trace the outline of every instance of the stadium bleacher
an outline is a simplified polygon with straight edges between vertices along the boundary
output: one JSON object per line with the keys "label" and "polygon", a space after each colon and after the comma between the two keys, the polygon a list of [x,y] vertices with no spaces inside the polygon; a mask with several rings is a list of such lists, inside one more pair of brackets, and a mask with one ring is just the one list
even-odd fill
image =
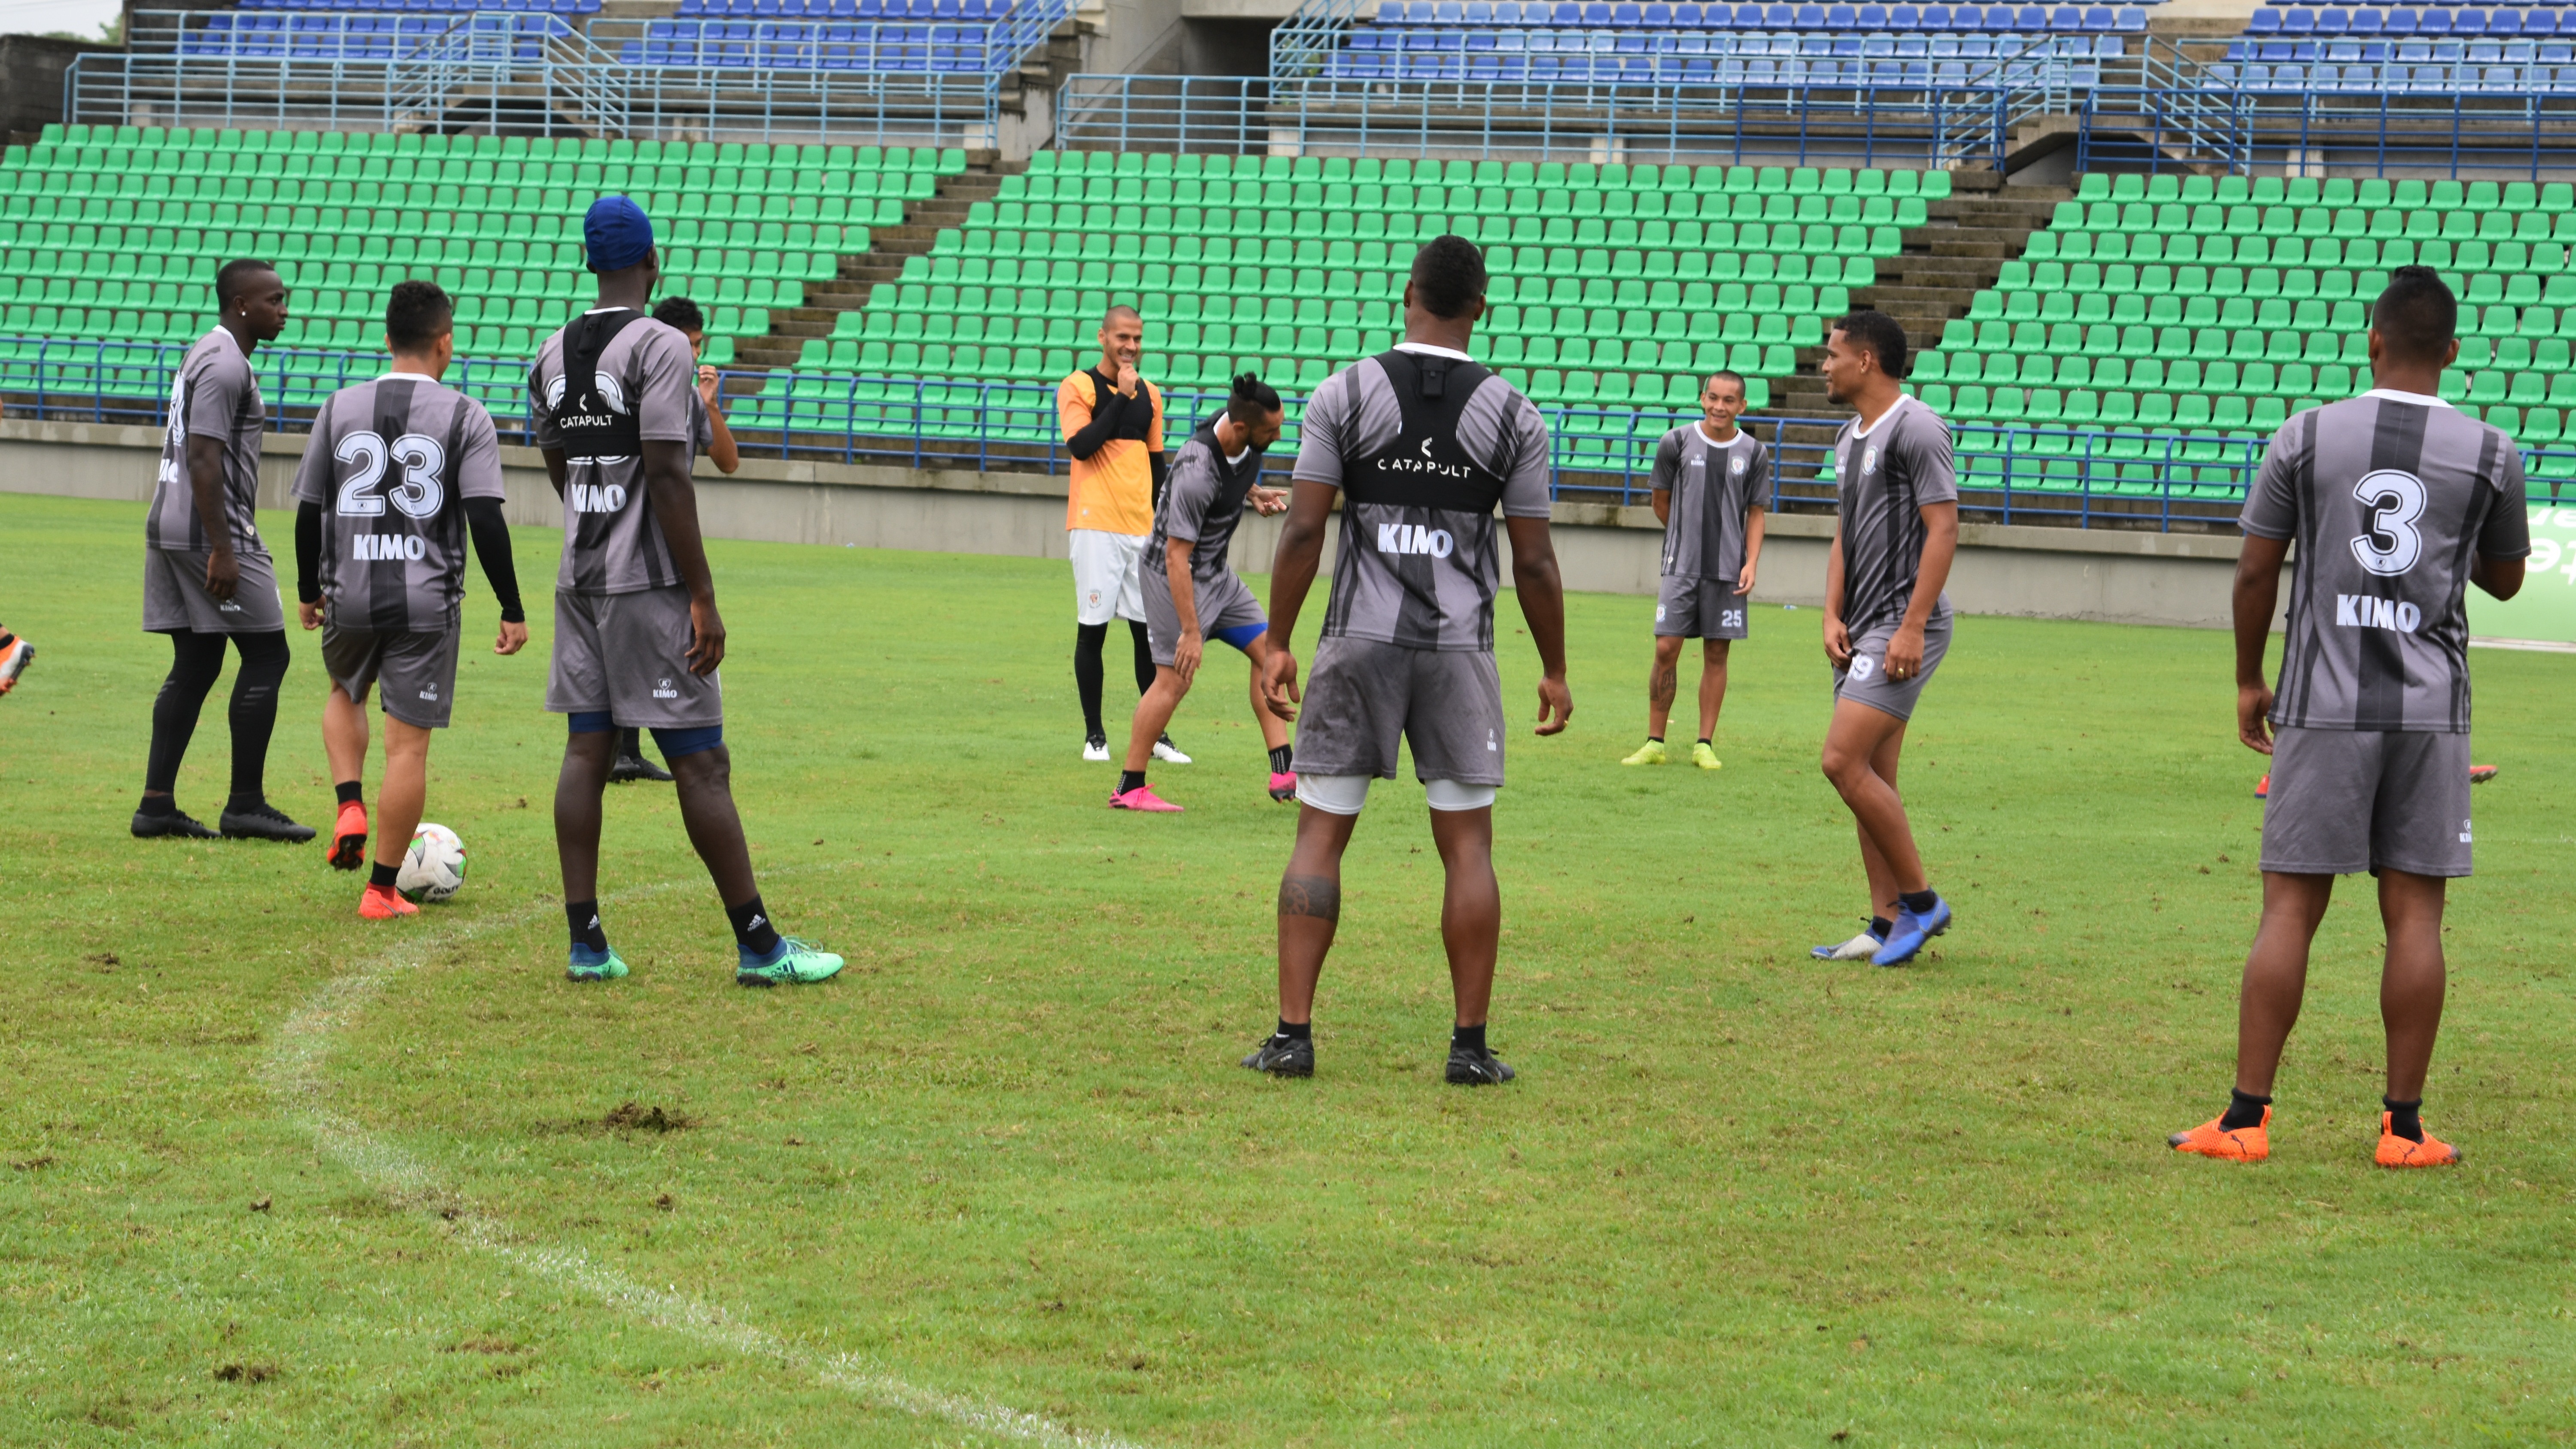
{"label": "stadium bleacher", "polygon": [[590,292],[579,254],[578,218],[594,195],[624,190],[651,208],[667,244],[665,293],[690,293],[708,307],[718,363],[730,360],[732,338],[769,332],[768,308],[801,305],[804,283],[836,275],[838,256],[866,252],[872,227],[900,224],[905,201],[966,166],[962,150],[400,135],[210,130],[76,127],[59,141],[11,148],[0,168],[0,337],[182,342],[201,333],[212,310],[209,281],[220,260],[247,254],[273,260],[295,291],[294,319],[280,346],[374,352],[385,287],[405,275],[432,275],[459,298],[459,355],[518,359]]}
{"label": "stadium bleacher", "polygon": [[2562,32],[2576,36],[2576,9],[2561,0],[2536,0],[2532,4],[2482,7],[2378,7],[2301,6],[2256,8],[2242,33],[2249,38],[2417,37],[2434,38],[2516,37],[2545,38]]}
{"label": "stadium bleacher", "polygon": [[392,11],[457,15],[478,12],[550,14],[566,16],[598,14],[602,0],[234,0],[239,10],[254,12],[331,12]]}
{"label": "stadium bleacher", "polygon": [[1839,36],[1799,33],[1690,36],[1623,37],[1641,42],[1635,51],[1619,49],[1600,33],[1525,32],[1423,32],[1401,37],[1391,31],[1366,45],[1355,31],[1352,45],[1328,58],[1325,75],[1340,80],[1473,80],[1497,82],[1859,87],[1919,90],[1936,86],[1997,84],[2086,88],[2100,83],[2100,62],[2123,54],[2122,42],[2115,36]]}
{"label": "stadium bleacher", "polygon": [[1023,47],[994,25],[772,20],[681,19],[649,22],[644,40],[622,42],[619,57],[630,65],[835,70],[895,73],[982,73],[1017,64]]}
{"label": "stadium bleacher", "polygon": [[803,19],[872,22],[908,22],[938,24],[979,23],[1004,20],[1015,14],[1016,0],[680,0],[672,14],[679,19],[720,18],[739,20]]}
{"label": "stadium bleacher", "polygon": [[2135,4],[2109,6],[1721,3],[1605,3],[1601,0],[1492,0],[1387,0],[1370,23],[1377,27],[1485,30],[1520,28],[1610,31],[1714,31],[1964,33],[1981,31],[2031,34],[2097,32],[2140,33],[2146,29],[2145,7]]}
{"label": "stadium bleacher", "polygon": [[[290,59],[386,62],[408,56],[447,33],[460,22],[454,17],[410,14],[303,14],[271,10],[240,13],[216,12],[205,16],[203,25],[186,28],[175,37],[178,51],[182,56],[250,60]],[[515,17],[509,30],[514,59],[536,60],[547,38],[572,35],[572,24],[562,15],[539,12]]]}
{"label": "stadium bleacher", "polygon": [[[2396,265],[2436,266],[2463,299],[2462,358],[2441,384],[2446,400],[2492,421],[2533,448],[2559,446],[2576,394],[2569,347],[2576,338],[2576,278],[2566,267],[2576,235],[2576,189],[2560,184],[2363,179],[2090,176],[2030,245],[1917,362],[1909,385],[1958,424],[1963,472],[1991,479],[2004,467],[2008,428],[2055,432],[2065,485],[2075,487],[2079,454],[2116,463],[2125,483],[2146,490],[2168,485],[2177,466],[2209,497],[2232,497],[2243,484],[2241,461],[2291,412],[2368,387],[2364,309]],[[2156,440],[2174,434],[2193,439],[2179,454]],[[2098,448],[2076,448],[2080,433],[2100,435]],[[2542,471],[2576,477],[2562,459]],[[2235,466],[2217,466],[2234,442]]]}

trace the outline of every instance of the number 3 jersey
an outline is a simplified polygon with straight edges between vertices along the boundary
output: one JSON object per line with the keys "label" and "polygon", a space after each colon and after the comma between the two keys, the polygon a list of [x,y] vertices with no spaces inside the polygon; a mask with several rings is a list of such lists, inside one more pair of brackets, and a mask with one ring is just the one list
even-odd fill
{"label": "number 3 jersey", "polygon": [[293,497],[321,509],[322,538],[317,580],[331,621],[342,627],[394,632],[443,632],[452,627],[463,594],[468,526],[464,498],[504,496],[494,423],[482,404],[426,376],[397,373],[342,389],[323,403],[295,477]]}
{"label": "number 3 jersey", "polygon": [[2246,535],[2295,541],[2286,642],[2271,721],[2278,727],[2465,734],[2471,726],[2464,592],[2474,554],[2514,559],[2530,552],[2522,461],[2510,437],[2432,397],[2375,389],[2359,397],[2300,412],[2272,438],[2240,519]]}

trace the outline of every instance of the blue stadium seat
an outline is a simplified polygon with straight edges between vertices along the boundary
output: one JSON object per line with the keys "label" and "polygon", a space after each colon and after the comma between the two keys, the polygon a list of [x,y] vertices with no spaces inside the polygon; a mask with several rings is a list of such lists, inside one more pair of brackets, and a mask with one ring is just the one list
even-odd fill
{"label": "blue stadium seat", "polygon": [[2424,36],[2447,36],[2453,32],[2453,12],[2443,8],[2427,8],[2419,17],[2414,33]]}
{"label": "blue stadium seat", "polygon": [[2283,28],[2282,12],[2276,7],[2263,6],[2255,9],[2243,33],[2250,36],[2267,36],[2280,33]]}

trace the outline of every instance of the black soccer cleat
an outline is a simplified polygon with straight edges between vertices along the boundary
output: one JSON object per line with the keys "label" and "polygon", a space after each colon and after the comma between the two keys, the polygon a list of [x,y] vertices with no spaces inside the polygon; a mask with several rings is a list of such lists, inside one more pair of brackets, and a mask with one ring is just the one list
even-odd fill
{"label": "black soccer cleat", "polygon": [[297,823],[264,800],[255,806],[239,810],[228,808],[219,816],[220,833],[226,838],[268,840],[289,843],[304,843],[314,839],[318,833],[314,828]]}
{"label": "black soccer cleat", "polygon": [[1515,1070],[1485,1049],[1454,1044],[1446,1065],[1446,1079],[1449,1083],[1469,1086],[1502,1084],[1515,1079]]}
{"label": "black soccer cleat", "polygon": [[638,780],[669,783],[674,777],[670,772],[655,764],[640,754],[620,754],[616,759],[609,777],[611,782],[620,783]]}
{"label": "black soccer cleat", "polygon": [[190,816],[175,810],[166,814],[135,813],[130,826],[133,837],[143,839],[169,837],[188,839],[220,839],[222,835]]}
{"label": "black soccer cleat", "polygon": [[1288,1038],[1275,1035],[1266,1039],[1239,1063],[1242,1067],[1277,1077],[1294,1078],[1311,1078],[1314,1074],[1314,1048],[1311,1038]]}

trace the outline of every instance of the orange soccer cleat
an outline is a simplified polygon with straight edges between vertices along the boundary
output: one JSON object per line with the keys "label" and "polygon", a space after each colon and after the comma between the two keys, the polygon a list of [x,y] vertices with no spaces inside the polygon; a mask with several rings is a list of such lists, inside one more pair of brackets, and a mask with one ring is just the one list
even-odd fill
{"label": "orange soccer cleat", "polygon": [[2268,1127],[2273,1111],[2267,1105],[2260,1123],[2249,1128],[2222,1129],[2223,1115],[2187,1132],[2171,1135],[2168,1144],[2177,1151],[2242,1162],[2260,1162],[2268,1157]]}
{"label": "orange soccer cleat", "polygon": [[339,805],[337,820],[329,838],[326,858],[333,868],[346,871],[357,870],[363,862],[365,845],[369,826],[365,808],[361,802],[351,801]]}
{"label": "orange soccer cleat", "polygon": [[2427,1130],[2420,1142],[2397,1135],[2390,1130],[2393,1114],[2383,1111],[2382,1132],[2375,1155],[2376,1164],[2389,1168],[2422,1168],[2456,1164],[2462,1159],[2458,1149],[2437,1139]]}
{"label": "orange soccer cleat", "polygon": [[2501,767],[2492,764],[2480,765],[2472,763],[2470,778],[2472,785],[2483,784],[2496,777]]}
{"label": "orange soccer cleat", "polygon": [[396,892],[370,884],[363,894],[358,913],[363,919],[376,920],[394,919],[418,914],[419,908]]}

